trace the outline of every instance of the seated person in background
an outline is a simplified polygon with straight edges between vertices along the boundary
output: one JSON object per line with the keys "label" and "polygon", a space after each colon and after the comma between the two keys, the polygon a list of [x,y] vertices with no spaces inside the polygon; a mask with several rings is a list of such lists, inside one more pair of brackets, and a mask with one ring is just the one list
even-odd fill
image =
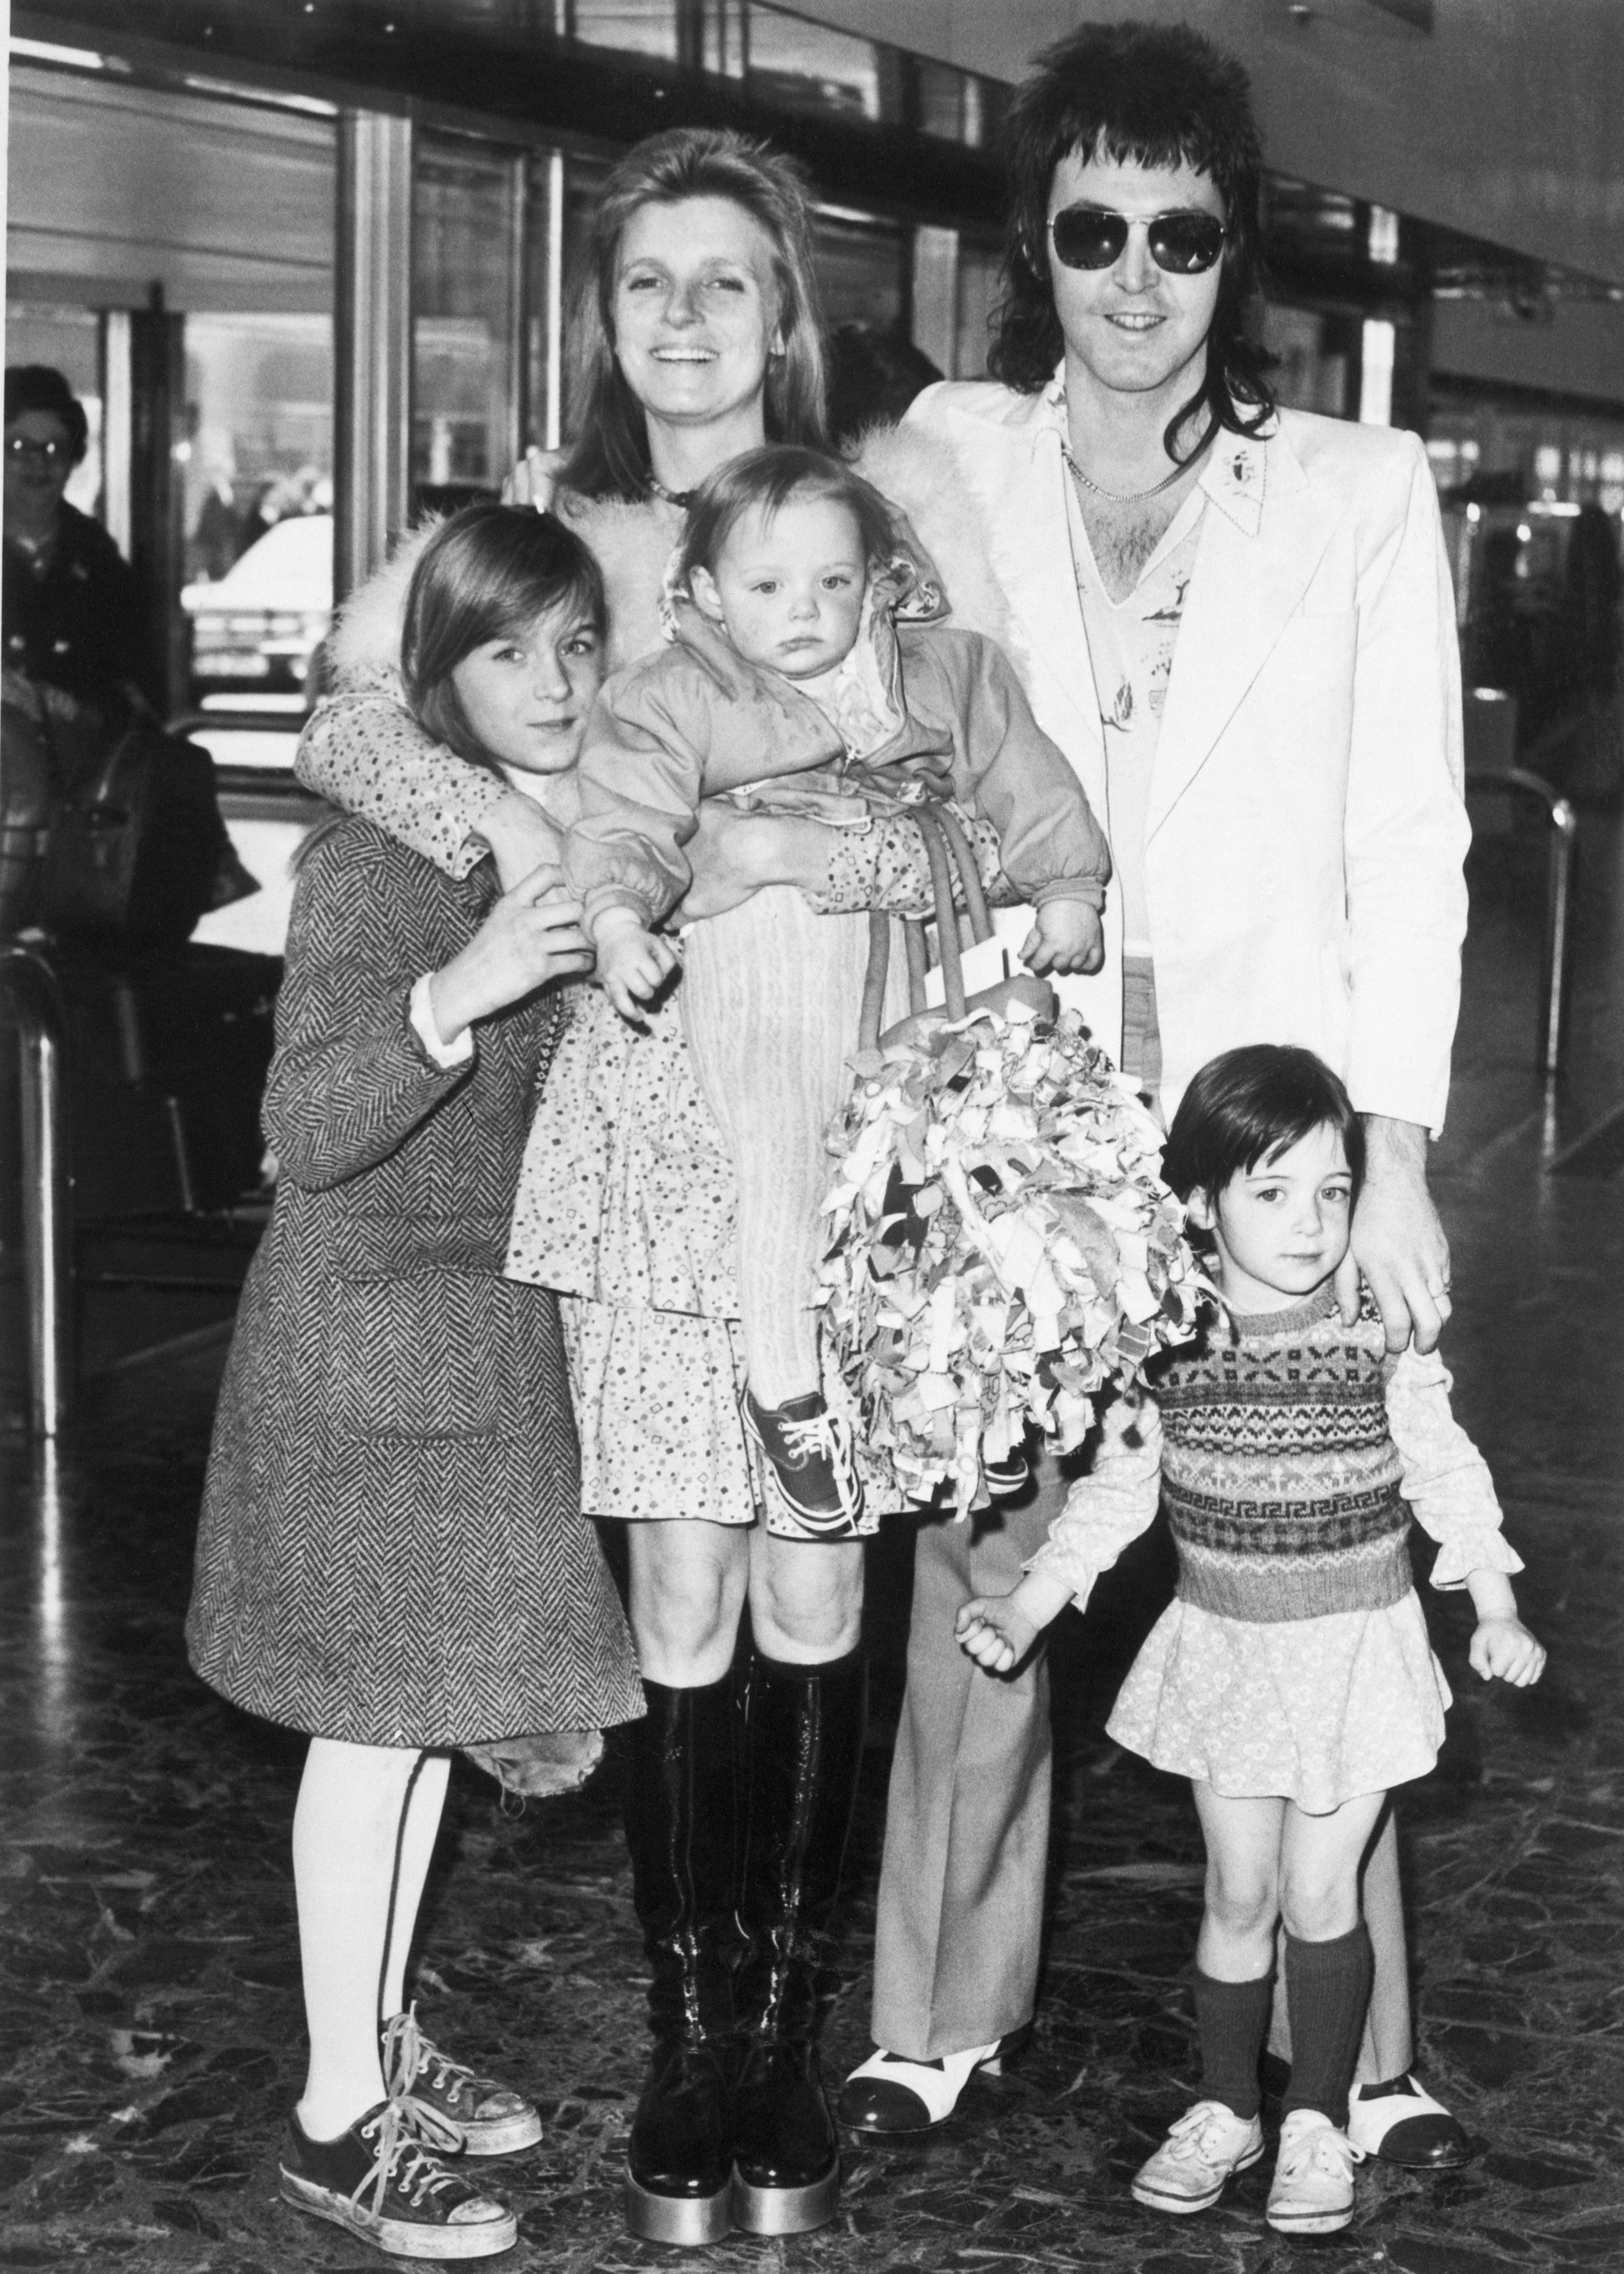
{"label": "seated person in background", "polygon": [[34,681],[90,701],[132,683],[150,697],[154,694],[143,651],[140,596],[133,574],[103,527],[64,501],[67,480],[86,453],[88,432],[86,415],[60,372],[45,365],[8,366],[4,379],[4,507],[3,627],[4,665]]}

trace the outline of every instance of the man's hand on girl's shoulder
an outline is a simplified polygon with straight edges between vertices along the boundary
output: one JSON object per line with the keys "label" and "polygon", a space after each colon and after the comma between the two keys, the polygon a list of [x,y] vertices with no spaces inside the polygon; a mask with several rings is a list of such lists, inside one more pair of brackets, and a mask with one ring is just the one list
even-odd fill
{"label": "man's hand on girl's shoulder", "polygon": [[1418,1126],[1368,1114],[1363,1117],[1367,1148],[1366,1171],[1353,1217],[1350,1251],[1336,1274],[1335,1291],[1343,1322],[1352,1326],[1359,1314],[1358,1279],[1362,1272],[1381,1313],[1387,1348],[1395,1353],[1411,1344],[1424,1355],[1434,1349],[1451,1312],[1449,1246],[1426,1186],[1426,1131]]}

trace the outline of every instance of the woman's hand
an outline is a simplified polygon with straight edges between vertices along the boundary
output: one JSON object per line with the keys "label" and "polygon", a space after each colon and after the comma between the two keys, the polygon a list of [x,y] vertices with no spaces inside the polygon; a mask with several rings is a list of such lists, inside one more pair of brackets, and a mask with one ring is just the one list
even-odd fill
{"label": "woman's hand", "polygon": [[680,960],[674,943],[646,930],[628,908],[610,908],[594,924],[599,983],[620,1015],[635,1027],[643,1026],[642,1009],[657,996]]}
{"label": "woman's hand", "polygon": [[550,510],[556,490],[560,454],[545,452],[531,444],[504,482],[500,501],[508,506],[530,505],[538,513]]}
{"label": "woman's hand", "polygon": [[1053,972],[1087,975],[1099,971],[1105,957],[1101,913],[1086,901],[1057,898],[1043,904],[1037,911],[1034,928],[1021,945],[1020,959],[1033,974],[1041,975]]}
{"label": "woman's hand", "polygon": [[536,802],[523,793],[510,789],[505,792],[481,818],[477,835],[491,848],[504,890],[514,888],[545,867],[558,872],[561,839],[559,830],[550,822]]}
{"label": "woman's hand", "polygon": [[763,885],[791,885],[816,892],[826,883],[830,864],[830,835],[818,820],[778,813],[741,811],[722,798],[701,800],[695,836],[683,847],[692,871],[692,881],[680,909],[684,922],[716,916],[742,904]]}
{"label": "woman's hand", "polygon": [[467,945],[431,979],[429,993],[435,1025],[443,1043],[449,1044],[471,1023],[560,978],[585,973],[592,964],[592,946],[581,925],[581,904],[568,895],[558,867],[548,865],[535,870],[500,898]]}
{"label": "woman's hand", "polygon": [[1528,1687],[1539,1679],[1546,1661],[1545,1650],[1515,1615],[1481,1618],[1475,1630],[1469,1653],[1469,1664],[1485,1682],[1497,1677],[1516,1687]]}

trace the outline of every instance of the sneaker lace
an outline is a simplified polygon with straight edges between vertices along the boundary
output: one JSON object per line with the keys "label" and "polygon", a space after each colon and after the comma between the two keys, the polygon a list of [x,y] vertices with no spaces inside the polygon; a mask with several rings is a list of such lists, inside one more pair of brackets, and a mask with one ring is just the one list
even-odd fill
{"label": "sneaker lace", "polygon": [[383,2048],[385,2081],[392,2100],[397,2098],[417,2110],[424,2105],[413,2096],[413,2088],[420,2076],[425,2077],[430,2089],[442,2093],[454,2109],[477,2081],[472,2069],[446,2055],[424,2035],[417,2022],[415,2004],[410,2008],[392,2017],[387,2026]]}
{"label": "sneaker lace", "polygon": [[1279,2163],[1285,2177],[1294,2180],[1315,2169],[1343,2180],[1350,2180],[1353,2164],[1365,2161],[1365,2153],[1345,2134],[1329,2124],[1302,2132],[1294,2141],[1282,2144]]}
{"label": "sneaker lace", "polygon": [[1242,2121],[1215,2102],[1197,2104],[1169,2128],[1167,2145],[1173,2153],[1182,2158],[1214,2161],[1207,2150],[1223,2127]]}
{"label": "sneaker lace", "polygon": [[851,1513],[851,1470],[847,1425],[840,1416],[827,1412],[812,1416],[784,1420],[780,1426],[786,1457],[796,1467],[818,1456],[827,1459],[832,1467],[842,1507]]}
{"label": "sneaker lace", "polygon": [[425,2105],[403,2096],[392,2096],[378,2116],[362,2127],[362,2135],[376,2142],[373,2168],[353,2190],[350,2200],[358,2204],[370,2188],[372,2211],[381,2218],[386,2193],[392,2182],[402,2197],[415,2208],[421,2208],[425,2198],[460,2183],[432,2150],[436,2132],[447,2135],[446,2144],[454,2150],[462,2143]]}

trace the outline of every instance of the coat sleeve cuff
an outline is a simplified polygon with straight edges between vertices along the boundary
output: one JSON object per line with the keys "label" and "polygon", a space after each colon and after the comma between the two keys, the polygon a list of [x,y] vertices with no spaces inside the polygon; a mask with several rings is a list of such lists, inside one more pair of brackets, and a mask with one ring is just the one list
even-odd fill
{"label": "coat sleeve cuff", "polygon": [[410,991],[408,1006],[409,1022],[429,1059],[443,1071],[452,1071],[467,1065],[473,1058],[475,1047],[472,1028],[465,1028],[449,1044],[442,1042],[436,1026],[430,993],[432,974],[424,974],[416,981]]}

